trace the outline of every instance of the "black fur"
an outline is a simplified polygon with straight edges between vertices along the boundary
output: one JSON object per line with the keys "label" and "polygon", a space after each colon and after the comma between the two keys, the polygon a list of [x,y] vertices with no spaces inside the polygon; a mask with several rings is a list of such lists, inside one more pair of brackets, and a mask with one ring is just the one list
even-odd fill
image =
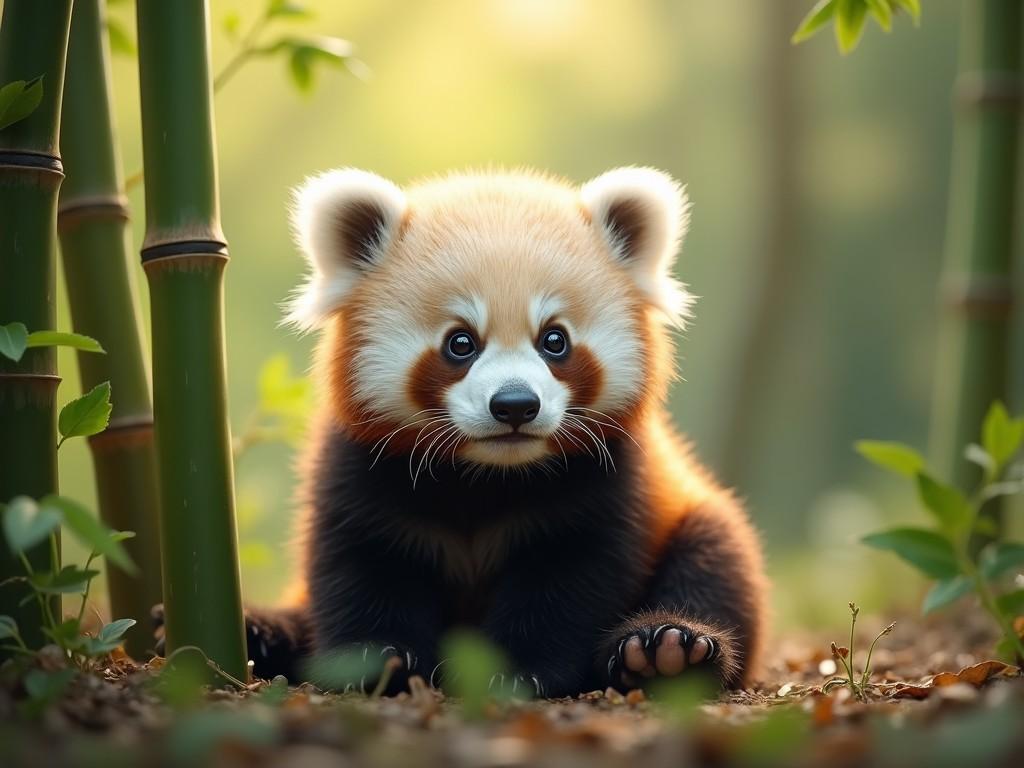
{"label": "black fur", "polygon": [[[407,456],[383,458],[374,467],[369,449],[335,430],[325,436],[314,470],[307,570],[309,637],[297,638],[291,654],[276,644],[270,656],[249,645],[257,676],[296,675],[295,660],[310,649],[320,653],[352,646],[392,647],[412,660],[412,672],[430,679],[438,663],[438,641],[454,625],[475,626],[506,651],[516,670],[544,696],[565,696],[608,685],[608,654],[622,635],[651,618],[716,633],[732,666],[721,668],[724,681],[734,675],[744,648],[731,640],[750,631],[738,562],[729,562],[728,527],[684,524],[653,573],[646,556],[649,513],[642,488],[635,487],[633,464],[641,458],[630,445],[608,440],[617,470],[609,472],[586,453],[552,465],[552,474],[495,470],[473,478],[473,469],[441,463],[432,476],[423,470],[413,488]],[[451,578],[434,551],[410,544],[408,531],[418,530],[421,541],[444,537],[469,550],[472,539],[508,526],[507,546],[471,579]],[[273,631],[266,613],[258,617],[264,636],[294,637],[291,631]],[[290,629],[300,626],[292,615]]]}

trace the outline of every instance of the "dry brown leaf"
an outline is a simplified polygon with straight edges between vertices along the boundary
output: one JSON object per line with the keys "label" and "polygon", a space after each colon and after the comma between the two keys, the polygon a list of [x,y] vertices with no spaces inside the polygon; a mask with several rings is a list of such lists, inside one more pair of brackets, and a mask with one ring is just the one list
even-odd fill
{"label": "dry brown leaf", "polygon": [[945,672],[937,674],[920,684],[897,683],[885,687],[886,693],[893,698],[906,698],[921,699],[928,698],[936,688],[961,684],[966,684],[978,688],[990,680],[1001,677],[1014,677],[1020,675],[1020,668],[993,660],[989,660],[963,668],[957,673]]}

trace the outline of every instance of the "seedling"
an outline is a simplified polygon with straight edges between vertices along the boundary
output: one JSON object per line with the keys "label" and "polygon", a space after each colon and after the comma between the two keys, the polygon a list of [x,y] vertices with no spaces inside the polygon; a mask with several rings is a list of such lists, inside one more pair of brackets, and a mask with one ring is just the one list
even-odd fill
{"label": "seedling", "polygon": [[831,652],[837,666],[841,666],[846,673],[846,677],[837,677],[830,680],[822,686],[823,692],[827,693],[835,687],[846,686],[858,700],[865,701],[872,686],[870,681],[871,671],[871,661],[876,644],[881,638],[891,633],[895,628],[895,623],[891,623],[877,634],[870,644],[862,673],[858,677],[855,673],[855,629],[860,608],[854,603],[850,601],[851,622],[849,646],[838,646],[835,642],[831,642]]}

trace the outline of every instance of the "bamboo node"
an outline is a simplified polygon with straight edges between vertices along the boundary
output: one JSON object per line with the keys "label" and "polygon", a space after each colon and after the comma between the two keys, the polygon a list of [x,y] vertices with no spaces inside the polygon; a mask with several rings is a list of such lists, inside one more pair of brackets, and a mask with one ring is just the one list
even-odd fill
{"label": "bamboo node", "polygon": [[141,252],[141,259],[143,264],[160,259],[202,256],[228,259],[227,243],[217,240],[180,240],[166,242],[143,248]]}
{"label": "bamboo node", "polygon": [[956,105],[963,108],[975,108],[992,107],[1013,110],[1019,109],[1024,93],[1019,75],[1012,71],[988,71],[964,72],[957,77],[954,87],[954,100]]}
{"label": "bamboo node", "polygon": [[27,151],[7,150],[0,150],[0,167],[20,169],[26,169],[53,173],[63,176],[63,166],[60,157],[52,155]]}

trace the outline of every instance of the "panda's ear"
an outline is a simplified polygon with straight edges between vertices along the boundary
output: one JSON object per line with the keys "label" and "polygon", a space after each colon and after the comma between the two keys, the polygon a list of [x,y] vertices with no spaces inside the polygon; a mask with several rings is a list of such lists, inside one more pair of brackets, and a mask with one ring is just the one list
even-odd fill
{"label": "panda's ear", "polygon": [[581,190],[582,205],[609,248],[613,258],[625,268],[648,299],[669,321],[681,325],[687,315],[690,299],[682,284],[672,276],[673,263],[687,227],[689,206],[684,189],[667,174],[650,168],[627,167],[611,170],[586,183]]}
{"label": "panda's ear", "polygon": [[377,175],[356,168],[330,171],[308,179],[295,191],[292,220],[296,241],[309,262],[309,274],[306,283],[298,288],[287,305],[286,322],[307,330],[318,326],[341,305],[358,279],[381,262],[402,226],[407,210],[406,197],[395,184]]}

